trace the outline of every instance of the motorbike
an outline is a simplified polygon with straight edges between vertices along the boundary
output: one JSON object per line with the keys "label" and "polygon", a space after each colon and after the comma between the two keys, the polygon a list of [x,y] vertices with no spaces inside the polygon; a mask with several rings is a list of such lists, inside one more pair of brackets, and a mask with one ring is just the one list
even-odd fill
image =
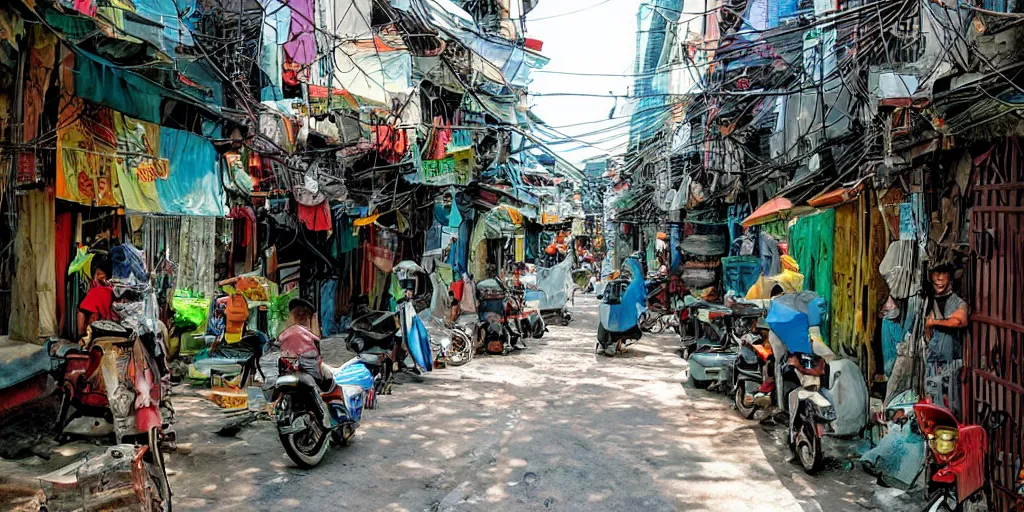
{"label": "motorbike", "polygon": [[686,296],[679,315],[681,331],[689,335],[680,335],[681,356],[685,359],[689,359],[690,355],[700,350],[704,351],[725,345],[727,328],[725,324],[725,318],[732,313],[731,309],[722,304],[709,301],[696,299],[691,296]]}
{"label": "motorbike", "polygon": [[[772,351],[780,365],[779,380],[775,394],[777,405],[789,414],[789,428],[788,445],[806,472],[812,473],[820,469],[823,458],[822,439],[827,435],[837,434],[837,416],[835,404],[828,390],[832,374],[829,367],[832,352],[812,338],[812,328],[817,328],[824,311],[824,300],[811,291],[773,298],[766,320],[771,329],[769,340],[773,344]],[[823,350],[815,350],[815,345],[821,346]]]}
{"label": "motorbike", "polygon": [[739,342],[739,353],[735,360],[731,373],[733,380],[732,394],[735,406],[740,415],[746,419],[753,419],[759,410],[768,410],[771,405],[770,398],[767,403],[758,403],[758,397],[769,397],[775,386],[774,375],[774,357],[771,346],[766,336],[751,332],[742,336]]}
{"label": "motorbike", "polygon": [[937,404],[922,402],[913,405],[916,424],[928,445],[927,465],[929,478],[927,488],[928,502],[923,510],[927,512],[947,511],[992,510],[992,488],[988,477],[992,468],[992,451],[989,442],[995,432],[1003,427],[1010,416],[1004,411],[993,411],[988,403],[983,402],[979,415],[979,424],[961,424],[949,410]]}
{"label": "motorbike", "polygon": [[646,310],[646,284],[642,277],[642,269],[636,258],[630,256],[624,264],[630,275],[629,279],[618,279],[608,282],[598,299],[602,301],[599,307],[600,322],[597,331],[597,342],[596,349],[611,357],[621,348],[640,339],[643,334],[638,321]]}
{"label": "motorbike", "polygon": [[647,310],[641,319],[640,326],[643,331],[657,334],[670,329],[674,330],[677,334],[681,333],[679,319],[674,302],[674,296],[673,291],[677,285],[678,278],[674,275],[670,278],[660,274],[654,274],[646,282],[647,292]]}
{"label": "motorbike", "polygon": [[431,296],[430,307],[419,313],[420,318],[428,330],[434,358],[433,363],[436,368],[442,365],[461,366],[469,362],[475,353],[471,328],[467,328],[464,323],[450,320],[452,307],[439,276],[435,273],[430,276],[433,286],[433,292]]}
{"label": "motorbike", "polygon": [[175,437],[170,427],[175,415],[163,386],[167,371],[159,341],[154,334],[139,335],[137,331],[114,321],[102,320],[91,324],[81,345],[61,347],[58,354],[62,361],[62,401],[57,421],[57,426],[62,440],[73,436],[92,437],[106,437],[113,434],[118,445],[128,443],[136,445],[133,472],[142,482],[135,486],[137,496],[147,510],[171,511],[171,492],[164,462],[164,452],[175,448]]}
{"label": "motorbike", "polygon": [[278,376],[268,380],[264,387],[266,398],[274,404],[273,414],[280,440],[288,456],[301,468],[313,468],[321,462],[331,443],[340,446],[346,446],[358,427],[363,409],[374,390],[374,377],[366,366],[354,360],[350,361],[340,368],[330,368],[331,375],[323,379],[316,379],[301,367],[297,359],[281,357],[278,362]]}
{"label": "motorbike", "polygon": [[487,353],[505,355],[518,348],[527,348],[522,341],[521,324],[508,317],[512,309],[508,303],[511,299],[505,285],[496,279],[486,279],[477,284],[479,322],[475,330],[477,345],[482,347]]}
{"label": "motorbike", "polygon": [[764,309],[745,303],[736,303],[731,306],[713,305],[699,309],[697,317],[703,321],[703,332],[709,335],[696,341],[693,349],[688,358],[690,377],[695,387],[702,388],[718,387],[724,390],[728,384],[735,386],[734,368],[744,341],[751,343],[760,337],[755,330],[758,321],[764,314]]}
{"label": "motorbike", "polygon": [[367,408],[375,409],[377,396],[390,395],[397,363],[401,358],[401,339],[397,313],[393,312],[370,310],[353,319],[345,345],[357,355],[345,365],[356,362],[366,367],[371,375],[373,392],[368,397]]}

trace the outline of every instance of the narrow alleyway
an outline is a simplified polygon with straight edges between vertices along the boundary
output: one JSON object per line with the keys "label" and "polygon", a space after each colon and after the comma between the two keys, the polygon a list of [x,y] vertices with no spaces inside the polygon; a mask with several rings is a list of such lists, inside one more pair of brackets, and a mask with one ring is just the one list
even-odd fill
{"label": "narrow alleyway", "polygon": [[[590,297],[577,300],[576,317],[569,327],[555,327],[526,351],[505,357],[481,356],[463,367],[436,371],[421,383],[404,382],[373,411],[369,410],[352,446],[333,451],[317,470],[298,470],[284,454],[271,423],[265,420],[243,430],[233,439],[212,434],[224,421],[218,409],[200,397],[177,397],[180,440],[193,444],[192,454],[171,458],[176,510],[276,510],[322,506],[345,510],[856,510],[875,508],[873,481],[858,469],[850,470],[836,462],[820,476],[810,477],[786,460],[785,447],[760,425],[740,419],[722,395],[696,390],[685,384],[685,363],[674,351],[674,336],[647,337],[625,356],[611,359],[592,353],[598,303]],[[335,364],[347,357],[329,342]]]}

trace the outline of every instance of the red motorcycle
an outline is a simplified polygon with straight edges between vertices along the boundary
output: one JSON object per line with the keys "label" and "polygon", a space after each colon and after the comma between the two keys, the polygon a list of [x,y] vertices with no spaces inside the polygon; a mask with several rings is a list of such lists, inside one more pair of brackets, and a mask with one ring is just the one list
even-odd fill
{"label": "red motorcycle", "polygon": [[1002,427],[1010,416],[1005,411],[992,411],[989,405],[983,403],[979,416],[981,420],[979,425],[960,424],[949,410],[936,404],[922,402],[914,405],[915,416],[918,426],[928,445],[928,472],[930,476],[928,484],[928,503],[923,510],[930,512],[945,511],[955,512],[991,509],[991,486],[988,476],[992,468],[989,442],[990,434]]}
{"label": "red motorcycle", "polygon": [[160,363],[161,352],[151,345],[157,342],[150,335],[145,341],[133,330],[111,321],[99,321],[92,324],[83,343],[63,350],[62,402],[57,424],[62,440],[74,436],[95,438],[113,435],[117,444],[133,444],[137,447],[132,460],[132,477],[136,494],[144,510],[171,511],[171,494],[164,464],[163,451],[174,448],[174,437],[168,427],[173,418],[173,411],[162,388],[165,366]]}

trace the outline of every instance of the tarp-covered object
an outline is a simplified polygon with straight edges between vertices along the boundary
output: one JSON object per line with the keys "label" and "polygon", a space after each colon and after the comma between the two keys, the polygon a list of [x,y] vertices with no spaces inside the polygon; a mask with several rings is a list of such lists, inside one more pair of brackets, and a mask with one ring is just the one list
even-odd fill
{"label": "tarp-covered object", "polygon": [[574,260],[570,257],[565,257],[563,261],[550,268],[537,267],[537,287],[541,294],[539,309],[544,310],[559,310],[566,307],[574,286],[572,278],[572,265]]}
{"label": "tarp-covered object", "polygon": [[781,302],[773,301],[766,317],[766,322],[775,334],[786,346],[791,353],[812,353],[807,314],[801,312]]}
{"label": "tarp-covered object", "polygon": [[829,390],[833,400],[838,420],[835,423],[836,435],[843,436],[851,436],[859,433],[866,423],[868,406],[869,394],[865,379],[854,361],[849,359],[836,359],[829,362]]}
{"label": "tarp-covered object", "polygon": [[429,0],[416,6],[423,8],[422,15],[427,18],[448,37],[453,37],[481,58],[473,60],[479,71],[490,80],[500,83],[504,82],[517,87],[526,86],[530,81],[530,70],[541,68],[547,64],[548,59],[539,54],[530,51],[504,38],[486,35],[477,25],[472,16],[451,0]]}
{"label": "tarp-covered object", "polygon": [[610,332],[626,332],[637,326],[639,318],[646,310],[646,302],[647,290],[641,266],[635,258],[628,258],[624,263],[624,267],[628,268],[632,278],[626,289],[621,295],[619,304],[613,305],[602,304],[600,308],[600,323]]}
{"label": "tarp-covered object", "polygon": [[885,418],[896,420],[888,422],[888,433],[880,439],[876,447],[865,453],[860,460],[871,474],[877,474],[884,485],[905,489],[910,487],[920,474],[925,459],[925,442],[916,428],[912,428],[914,412],[912,407],[918,400],[917,396],[910,390],[895,397],[886,408]]}

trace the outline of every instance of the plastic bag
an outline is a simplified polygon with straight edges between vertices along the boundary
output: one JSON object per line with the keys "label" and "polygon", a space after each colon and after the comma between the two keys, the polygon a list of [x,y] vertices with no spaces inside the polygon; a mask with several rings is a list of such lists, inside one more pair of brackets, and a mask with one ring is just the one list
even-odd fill
{"label": "plastic bag", "polygon": [[171,301],[171,305],[175,312],[173,323],[174,326],[186,332],[192,331],[201,326],[206,325],[207,317],[210,304],[210,299],[203,297],[193,297],[188,290],[176,289]]}

